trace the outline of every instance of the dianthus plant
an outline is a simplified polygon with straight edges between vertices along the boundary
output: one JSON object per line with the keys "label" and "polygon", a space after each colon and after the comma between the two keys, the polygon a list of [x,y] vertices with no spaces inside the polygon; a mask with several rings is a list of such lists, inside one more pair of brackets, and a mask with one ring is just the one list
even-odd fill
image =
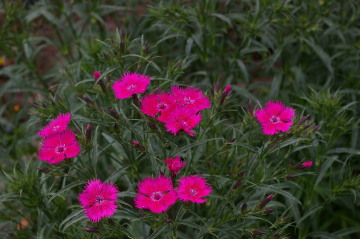
{"label": "dianthus plant", "polygon": [[131,41],[120,34],[117,41],[104,42],[100,61],[89,62],[73,85],[65,85],[57,89],[56,96],[37,108],[36,114],[39,119],[37,141],[39,146],[34,161],[40,164],[39,169],[44,175],[43,180],[51,182],[43,185],[50,190],[45,199],[46,205],[43,210],[53,210],[57,212],[54,226],[62,233],[79,231],[117,238],[124,236],[132,238],[249,238],[265,236],[269,238],[283,238],[292,233],[289,227],[293,222],[290,207],[297,208],[302,202],[294,196],[301,189],[295,185],[298,179],[308,176],[317,163],[305,153],[298,150],[298,146],[311,145],[317,128],[306,118],[302,117],[303,111],[286,99],[278,98],[265,101],[259,98],[257,102],[245,102],[237,86],[218,82],[213,86],[209,84],[196,84],[195,76],[182,77],[188,64],[176,64],[167,68],[158,66],[156,58],[139,49],[143,49],[138,40]]}

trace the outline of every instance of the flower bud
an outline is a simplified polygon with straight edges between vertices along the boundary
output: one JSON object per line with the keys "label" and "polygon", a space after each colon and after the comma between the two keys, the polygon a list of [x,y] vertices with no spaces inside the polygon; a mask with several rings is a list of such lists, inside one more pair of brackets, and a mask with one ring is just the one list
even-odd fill
{"label": "flower bud", "polygon": [[37,168],[40,172],[47,173],[49,173],[51,171],[47,168]]}
{"label": "flower bud", "polygon": [[301,125],[307,121],[310,116],[310,114],[305,116],[298,122],[298,125]]}
{"label": "flower bud", "polygon": [[92,105],[94,105],[94,103],[88,96],[84,95],[83,96],[83,100],[89,104]]}
{"label": "flower bud", "polygon": [[222,105],[227,97],[228,96],[229,96],[232,90],[231,86],[229,85],[227,85],[224,89],[221,95],[220,100],[220,105]]}
{"label": "flower bud", "polygon": [[251,115],[252,117],[253,115],[253,106],[252,101],[253,100],[249,99],[248,104],[248,111]]}
{"label": "flower bud", "polygon": [[266,234],[266,232],[259,230],[252,230],[253,235],[261,235]]}
{"label": "flower bud", "polygon": [[85,132],[86,140],[86,144],[89,144],[91,140],[91,135],[92,129],[90,124],[87,124]]}
{"label": "flower bud", "polygon": [[287,217],[280,219],[279,223],[278,221],[279,224],[284,223],[290,219],[291,217],[292,216],[287,216]]}
{"label": "flower bud", "polygon": [[295,169],[298,170],[310,167],[312,167],[313,164],[312,161],[307,161],[297,166]]}
{"label": "flower bud", "polygon": [[241,206],[241,212],[243,215],[246,211],[248,206],[246,202]]}
{"label": "flower bud", "polygon": [[274,209],[266,209],[262,212],[265,214],[268,214],[274,211]]}
{"label": "flower bud", "polygon": [[234,137],[236,138],[233,138],[227,141],[226,143],[232,143],[238,138]]}
{"label": "flower bud", "polygon": [[99,228],[91,226],[87,226],[89,227],[85,227],[84,230],[91,233],[98,233],[99,232]]}
{"label": "flower bud", "polygon": [[312,132],[313,132],[317,131],[320,127],[320,125],[316,125],[318,126],[313,127]]}
{"label": "flower bud", "polygon": [[96,70],[93,74],[94,79],[97,80],[100,78],[101,74],[101,73],[97,71]]}
{"label": "flower bud", "polygon": [[258,207],[260,208],[260,209],[264,207],[272,200],[274,196],[273,194],[269,194],[267,197],[260,202]]}
{"label": "flower bud", "polygon": [[114,110],[111,108],[110,107],[109,111],[112,116],[117,119],[121,118],[120,117],[118,113]]}
{"label": "flower bud", "polygon": [[215,94],[220,91],[220,82],[219,81],[213,84],[213,90],[214,94]]}
{"label": "flower bud", "polygon": [[131,144],[136,148],[138,148],[142,150],[145,150],[144,146],[137,141],[130,141]]}
{"label": "flower bud", "polygon": [[237,176],[239,177],[243,177],[245,173],[245,172],[242,171],[238,173]]}
{"label": "flower bud", "polygon": [[156,125],[151,122],[148,123],[148,124],[151,130],[152,129],[153,130],[157,130],[157,129]]}
{"label": "flower bud", "polygon": [[243,181],[239,180],[235,183],[234,189],[235,189],[239,188],[242,182]]}

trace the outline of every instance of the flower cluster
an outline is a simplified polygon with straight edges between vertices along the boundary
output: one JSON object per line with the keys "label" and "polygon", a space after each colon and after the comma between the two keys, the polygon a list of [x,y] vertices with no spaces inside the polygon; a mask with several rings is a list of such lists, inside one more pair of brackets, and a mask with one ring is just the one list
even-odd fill
{"label": "flower cluster", "polygon": [[174,189],[173,184],[170,178],[163,176],[159,176],[156,178],[146,178],[138,184],[138,191],[137,195],[135,199],[135,207],[142,209],[148,209],[152,212],[159,213],[166,211],[171,205],[175,204],[176,200],[179,199],[182,201],[187,202],[189,201],[197,203],[203,203],[207,201],[204,197],[209,195],[212,190],[211,186],[207,184],[205,179],[200,176],[193,175],[189,176],[186,176],[179,179],[179,184],[177,189]]}
{"label": "flower cluster", "polygon": [[80,153],[80,147],[76,139],[75,134],[71,130],[67,128],[71,118],[70,112],[65,114],[61,114],[56,118],[50,121],[50,123],[42,129],[38,133],[43,139],[39,153],[38,157],[40,161],[45,161],[51,164],[55,164],[60,162],[67,158],[72,158],[76,156]]}
{"label": "flower cluster", "polygon": [[182,130],[193,137],[194,135],[192,131],[201,121],[201,115],[200,111],[212,107],[209,98],[203,95],[202,91],[193,87],[182,88],[178,86],[173,86],[170,92],[162,92],[152,93],[144,97],[141,101],[141,112],[151,117],[155,118],[159,121],[165,123],[165,126],[170,133],[176,134]]}
{"label": "flower cluster", "polygon": [[[173,86],[170,92],[160,92],[152,93],[144,97],[141,101],[141,112],[151,117],[155,118],[161,122],[165,123],[165,126],[170,133],[176,134],[182,130],[193,137],[194,135],[191,131],[200,123],[201,119],[200,111],[212,107],[209,98],[203,95],[202,91],[194,87],[182,88],[178,86]],[[145,92],[151,80],[149,76],[136,73],[126,72],[121,78],[114,82],[112,86],[116,99],[125,99],[137,94]],[[98,78],[98,74],[93,76]]]}

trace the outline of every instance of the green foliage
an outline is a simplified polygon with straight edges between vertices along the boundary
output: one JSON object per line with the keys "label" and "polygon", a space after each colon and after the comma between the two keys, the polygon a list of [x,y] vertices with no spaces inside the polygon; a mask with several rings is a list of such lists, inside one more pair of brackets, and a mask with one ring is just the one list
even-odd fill
{"label": "green foliage", "polygon": [[[0,10],[0,56],[9,62],[0,69],[0,164],[2,168],[0,206],[0,235],[4,238],[274,238],[357,238],[360,234],[359,199],[360,194],[359,161],[359,110],[360,4],[357,0],[297,1],[268,0],[260,1],[203,0],[195,1],[138,1],[102,0],[80,1],[40,0],[31,5],[29,1],[3,1]],[[112,83],[127,71],[148,74],[152,79],[148,91],[167,90],[173,85],[191,85],[202,89],[211,98],[212,108],[204,111],[201,125],[195,128],[196,138],[182,133],[175,136],[166,132],[164,125],[141,113],[136,102],[130,99],[116,100],[111,87]],[[135,208],[133,201],[139,181],[147,176],[168,175],[164,160],[175,155],[180,156],[188,163],[178,176],[200,174],[214,187],[208,201],[204,205],[178,202],[165,213],[157,214]],[[41,140],[36,134],[49,120],[66,111],[72,114],[71,128],[75,131],[82,150],[79,156],[54,165],[39,161],[36,154]],[[77,198],[87,180],[94,178],[114,182],[119,188],[118,210],[113,217],[94,224],[87,219]],[[296,118],[290,132],[271,136],[263,135],[254,115],[254,111],[270,100],[279,100],[296,109]],[[222,90],[226,85],[232,85],[233,91],[221,104]],[[309,169],[298,168],[304,161],[312,161],[315,165]],[[275,197],[264,206],[260,206],[270,193]],[[86,139],[86,127],[89,123],[92,129],[91,137]],[[95,81],[92,75],[95,70],[103,74]],[[130,141],[140,141],[141,147],[135,147]]]}

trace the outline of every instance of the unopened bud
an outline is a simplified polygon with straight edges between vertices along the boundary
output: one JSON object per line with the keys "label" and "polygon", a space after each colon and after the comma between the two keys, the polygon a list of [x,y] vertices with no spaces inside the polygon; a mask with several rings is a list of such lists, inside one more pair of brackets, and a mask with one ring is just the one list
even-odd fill
{"label": "unopened bud", "polygon": [[261,235],[266,234],[266,232],[259,230],[252,230],[252,233],[255,235]]}
{"label": "unopened bud", "polygon": [[89,144],[91,140],[91,137],[92,129],[90,124],[87,124],[85,132],[86,140],[86,144]]}
{"label": "unopened bud", "polygon": [[88,96],[84,95],[83,96],[83,100],[86,100],[84,101],[91,105],[94,105],[94,103]]}
{"label": "unopened bud", "polygon": [[94,79],[97,80],[100,78],[101,74],[101,73],[97,71],[96,70],[93,74]]}
{"label": "unopened bud", "polygon": [[275,209],[265,209],[264,212],[266,214],[272,213],[274,210]]}
{"label": "unopened bud", "polygon": [[47,168],[37,168],[40,172],[47,173],[49,173],[51,171]]}
{"label": "unopened bud", "polygon": [[320,125],[318,125],[312,128],[313,133],[314,132],[317,131],[320,127]]}
{"label": "unopened bud", "polygon": [[273,194],[270,194],[260,202],[258,207],[260,208],[260,209],[264,207],[272,200],[274,196]]}
{"label": "unopened bud", "polygon": [[308,128],[315,123],[313,122],[315,121],[311,121],[311,122],[303,126],[303,129],[307,129]]}
{"label": "unopened bud", "polygon": [[234,137],[236,138],[233,138],[227,141],[226,143],[232,143],[238,138]]}
{"label": "unopened bud", "polygon": [[218,80],[217,82],[213,84],[213,90],[214,94],[218,93],[220,90],[220,83]]}
{"label": "unopened bud", "polygon": [[307,161],[297,166],[295,169],[299,170],[300,169],[311,167],[312,167],[313,164],[312,161]]}
{"label": "unopened bud", "polygon": [[89,227],[85,227],[84,230],[91,233],[98,233],[99,232],[99,228],[91,226],[87,226]]}
{"label": "unopened bud", "polygon": [[140,104],[138,96],[137,96],[135,93],[132,97],[134,105],[138,107],[140,106]]}
{"label": "unopened bud", "polygon": [[241,212],[243,215],[246,211],[248,206],[246,202],[241,206]]}
{"label": "unopened bud", "polygon": [[310,116],[310,114],[305,116],[298,122],[298,125],[301,125],[307,121]]}
{"label": "unopened bud", "polygon": [[232,90],[231,86],[229,85],[227,85],[224,89],[221,95],[220,100],[220,105],[222,105],[227,97],[228,96],[229,96]]}
{"label": "unopened bud", "polygon": [[150,124],[148,124],[151,129],[153,130],[157,130],[157,129],[156,125],[150,122],[148,123]]}
{"label": "unopened bud", "polygon": [[235,189],[239,188],[242,182],[243,181],[239,180],[235,183],[234,189]]}
{"label": "unopened bud", "polygon": [[294,175],[290,174],[286,176],[286,179],[290,179],[294,178]]}
{"label": "unopened bud", "polygon": [[124,53],[125,51],[125,39],[124,32],[121,32],[121,37],[119,45],[120,51],[120,53]]}
{"label": "unopened bud", "polygon": [[238,173],[237,176],[239,177],[243,177],[245,173],[245,172],[242,171]]}
{"label": "unopened bud", "polygon": [[278,222],[279,224],[284,223],[287,221],[292,217],[290,216],[286,216],[288,217],[283,218]]}
{"label": "unopened bud", "polygon": [[144,146],[137,141],[130,141],[131,144],[136,148],[138,148],[142,150],[145,150]]}
{"label": "unopened bud", "polygon": [[121,118],[120,117],[120,116],[116,111],[111,108],[110,107],[109,111],[112,116],[117,119]]}
{"label": "unopened bud", "polygon": [[171,218],[167,218],[166,217],[165,222],[168,223],[172,222],[172,219]]}
{"label": "unopened bud", "polygon": [[103,80],[101,78],[98,82],[98,84],[99,84],[101,88],[104,93],[108,93],[107,92],[106,86]]}
{"label": "unopened bud", "polygon": [[249,99],[248,104],[248,111],[253,117],[253,104],[251,99]]}

